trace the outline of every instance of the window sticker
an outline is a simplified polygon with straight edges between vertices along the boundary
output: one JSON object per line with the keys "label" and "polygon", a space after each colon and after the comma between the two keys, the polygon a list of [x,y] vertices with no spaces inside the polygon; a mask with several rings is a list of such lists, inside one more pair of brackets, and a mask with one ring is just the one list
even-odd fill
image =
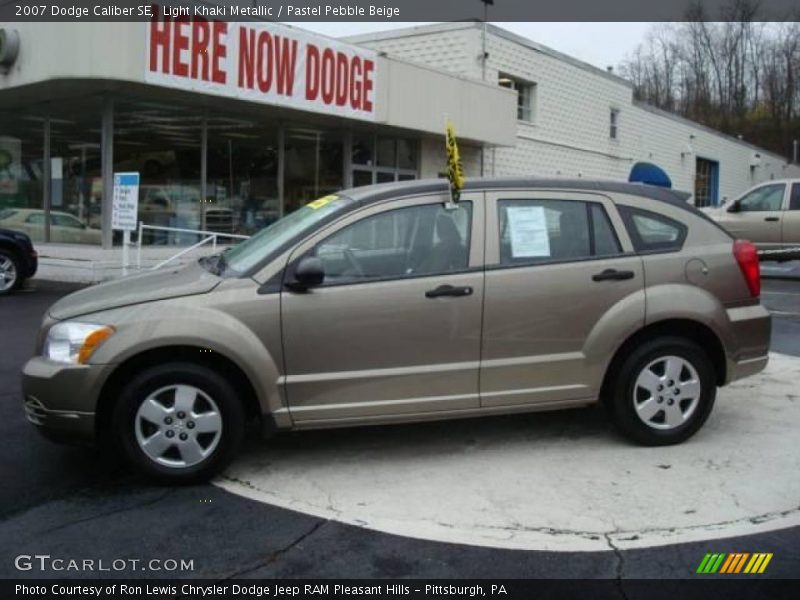
{"label": "window sticker", "polygon": [[315,210],[316,210],[325,206],[338,198],[336,195],[327,195],[311,202],[306,205]]}
{"label": "window sticker", "polygon": [[516,258],[521,257],[551,257],[550,243],[544,207],[540,206],[519,206],[517,207],[508,207],[506,212],[509,226],[512,256]]}

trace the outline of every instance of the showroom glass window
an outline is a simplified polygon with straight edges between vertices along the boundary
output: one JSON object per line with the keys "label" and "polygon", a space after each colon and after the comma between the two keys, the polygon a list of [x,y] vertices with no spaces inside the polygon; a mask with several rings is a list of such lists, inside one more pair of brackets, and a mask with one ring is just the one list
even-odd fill
{"label": "showroom glass window", "polygon": [[278,192],[278,175],[279,155],[277,126],[257,120],[215,113],[207,116],[208,143],[206,196],[201,211],[203,230],[250,235],[267,226],[281,217],[281,210]]}
{"label": "showroom glass window", "polygon": [[[201,156],[200,152],[202,115],[201,111],[144,101],[120,100],[114,104],[114,172],[138,172],[140,177],[138,217],[145,225],[198,230],[203,228],[201,189]],[[143,243],[161,245],[184,245],[198,241],[194,235],[171,231],[145,230]],[[114,232],[115,243],[119,242],[121,232]]]}
{"label": "showroom glass window", "polygon": [[340,133],[301,128],[293,128],[285,131],[284,153],[285,159],[284,182],[284,213],[287,214],[315,199],[340,190],[344,187],[343,180],[344,168],[343,137]]}
{"label": "showroom glass window", "polygon": [[[102,185],[100,178],[100,101],[92,98],[84,98],[79,101],[61,100],[57,105],[25,107],[0,113],[0,208],[14,208],[21,209],[0,220],[0,226],[25,231],[36,242],[46,242],[45,216],[49,211],[49,242],[99,244],[102,211],[101,204]],[[50,155],[49,208],[44,204],[45,178],[44,157],[45,124],[48,120],[50,131]]]}
{"label": "showroom glass window", "polygon": [[102,105],[100,98],[70,100],[63,100],[50,108],[50,146],[51,180],[50,203],[50,242],[61,243],[100,244],[102,235],[102,192],[100,134]]}
{"label": "showroom glass window", "polygon": [[8,110],[0,112],[0,227],[19,229],[29,234],[35,242],[44,241],[43,215],[40,224],[21,224],[27,217],[27,213],[19,210],[14,211],[5,209],[23,209],[37,211],[43,211],[43,186],[42,182],[43,170],[44,112]]}
{"label": "showroom glass window", "polygon": [[415,140],[356,133],[353,137],[351,158],[352,168],[352,186],[356,187],[378,183],[412,180],[417,178],[418,160],[418,144]]}

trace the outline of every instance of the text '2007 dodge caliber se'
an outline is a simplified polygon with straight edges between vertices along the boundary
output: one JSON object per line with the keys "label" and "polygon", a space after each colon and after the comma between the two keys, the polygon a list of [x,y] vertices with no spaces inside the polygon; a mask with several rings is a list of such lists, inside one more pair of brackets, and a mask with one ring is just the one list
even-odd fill
{"label": "text '2007 dodge caliber se'", "polygon": [[23,368],[24,403],[30,421],[52,437],[114,442],[132,464],[151,475],[173,481],[194,481],[214,474],[232,458],[241,443],[247,419],[261,419],[265,431],[413,421],[575,407],[603,400],[620,430],[636,442],[656,446],[684,441],[700,428],[712,409],[717,387],[762,370],[768,361],[770,314],[759,304],[760,272],[754,245],[736,240],[688,204],[682,194],[644,185],[562,180],[485,179],[468,181],[458,204],[451,204],[446,180],[380,185],[349,190],[311,202],[232,249],[181,268],[140,275],[78,291],[55,303],[44,320],[35,356]]}

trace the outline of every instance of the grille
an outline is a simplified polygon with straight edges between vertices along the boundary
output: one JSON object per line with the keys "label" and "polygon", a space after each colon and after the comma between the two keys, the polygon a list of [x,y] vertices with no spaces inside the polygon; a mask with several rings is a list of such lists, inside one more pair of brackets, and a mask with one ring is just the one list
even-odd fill
{"label": "grille", "polygon": [[36,425],[42,425],[47,415],[46,407],[37,399],[35,397],[29,396],[24,403],[25,410],[27,419],[32,423]]}

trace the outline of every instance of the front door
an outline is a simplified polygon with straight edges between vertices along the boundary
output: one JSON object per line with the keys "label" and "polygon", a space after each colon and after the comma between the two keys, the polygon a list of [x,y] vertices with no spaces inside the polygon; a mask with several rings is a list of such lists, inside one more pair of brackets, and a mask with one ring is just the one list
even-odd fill
{"label": "front door", "polygon": [[366,208],[303,244],[291,256],[286,277],[291,277],[293,267],[303,256],[319,256],[325,270],[324,284],[301,294],[285,288],[281,295],[286,389],[291,415],[296,424],[400,419],[437,412],[479,408],[478,378],[483,281],[482,195],[465,195],[455,210],[444,207],[445,196],[430,196],[394,201]]}
{"label": "front door", "polygon": [[642,258],[633,254],[627,235],[621,242],[612,225],[612,218],[621,232],[622,225],[609,199],[599,195],[538,191],[495,193],[487,198],[487,249],[481,382],[481,405],[488,407],[542,404],[591,400],[597,396],[607,357],[588,353],[587,348],[596,347],[604,335],[624,336],[638,329],[644,322]]}
{"label": "front door", "polygon": [[786,186],[783,182],[761,186],[751,191],[736,201],[722,214],[719,223],[736,238],[749,240],[761,247],[769,248],[778,246],[782,240],[782,223],[784,199]]}

